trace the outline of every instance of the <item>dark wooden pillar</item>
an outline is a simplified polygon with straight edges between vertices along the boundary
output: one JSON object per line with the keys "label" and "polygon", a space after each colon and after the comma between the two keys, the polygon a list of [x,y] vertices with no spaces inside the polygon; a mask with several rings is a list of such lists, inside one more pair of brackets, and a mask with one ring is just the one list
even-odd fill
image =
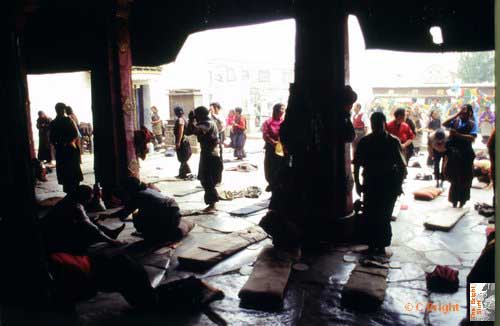
{"label": "dark wooden pillar", "polygon": [[101,35],[96,35],[95,54],[94,62],[91,73],[92,101],[95,149],[95,154],[94,158],[96,179],[102,186],[106,192],[119,185],[124,178],[130,175],[138,175],[139,168],[134,149],[133,134],[135,129],[134,118],[133,91],[132,87],[131,74],[132,63],[128,22],[129,0],[114,0],[107,2],[104,10],[100,10],[100,16],[97,22]]}
{"label": "dark wooden pillar", "polygon": [[291,85],[288,110],[282,133],[283,142],[290,152],[290,169],[288,178],[293,179],[292,183],[294,200],[289,203],[296,203],[297,207],[294,211],[301,215],[301,223],[309,238],[316,238],[322,230],[333,237],[333,230],[320,226],[333,223],[351,211],[348,195],[344,134],[343,113],[341,94],[346,80],[345,67],[346,41],[346,14],[342,1],[324,1],[296,0],[295,5],[296,32],[295,83]]}
{"label": "dark wooden pillar", "polygon": [[32,151],[29,138],[30,132],[30,120],[27,114],[28,96],[26,78],[21,47],[22,31],[26,17],[24,3],[20,0],[15,7],[5,6],[0,14],[1,25],[0,30],[1,55],[0,76],[0,92],[2,100],[2,111],[3,125],[0,131],[0,185],[2,192],[0,199],[0,257],[3,263],[0,269],[0,300],[8,302],[14,302],[26,305],[35,303],[39,305],[45,304],[48,275],[45,270],[44,255],[37,225],[37,221],[34,186],[35,182],[31,167]]}

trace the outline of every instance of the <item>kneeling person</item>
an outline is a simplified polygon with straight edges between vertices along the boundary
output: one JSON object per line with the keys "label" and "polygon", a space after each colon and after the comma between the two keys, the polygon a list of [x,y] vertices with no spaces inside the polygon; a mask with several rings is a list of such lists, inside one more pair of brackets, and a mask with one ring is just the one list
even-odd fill
{"label": "kneeling person", "polygon": [[125,226],[124,224],[119,228],[112,230],[91,220],[86,213],[84,206],[91,202],[93,196],[93,192],[92,188],[86,185],[79,185],[75,191],[69,194],[52,208],[47,215],[42,219],[41,224],[42,232],[46,246],[47,252],[66,252],[76,254],[84,253],[90,245],[100,242],[105,242],[114,245],[120,245],[125,243],[116,239]]}
{"label": "kneeling person", "polygon": [[142,233],[144,239],[154,241],[173,240],[178,237],[178,229],[181,218],[179,206],[174,199],[163,195],[158,191],[150,188],[135,177],[129,177],[125,182],[122,197],[125,207],[119,211],[108,216],[101,216],[101,218],[106,217],[117,217],[123,220],[136,210],[139,212],[133,215],[133,220],[134,226],[138,232]]}

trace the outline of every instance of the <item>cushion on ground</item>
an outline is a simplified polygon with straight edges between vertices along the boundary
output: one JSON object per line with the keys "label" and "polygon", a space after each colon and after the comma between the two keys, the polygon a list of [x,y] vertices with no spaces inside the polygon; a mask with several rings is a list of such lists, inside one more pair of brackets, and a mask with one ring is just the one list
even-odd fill
{"label": "cushion on ground", "polygon": [[442,192],[442,189],[431,186],[429,186],[417,190],[413,192],[415,201],[416,200],[422,200],[429,201],[434,199],[439,196]]}
{"label": "cushion on ground", "polygon": [[426,229],[433,230],[449,231],[468,211],[468,208],[459,208],[447,207],[444,208],[433,210],[425,213],[426,220],[425,218],[424,226]]}
{"label": "cushion on ground", "polygon": [[283,306],[284,294],[293,261],[298,258],[298,249],[290,252],[277,249],[271,245],[263,249],[254,265],[252,272],[247,281],[239,293],[241,300],[241,307],[263,310],[280,310]]}
{"label": "cushion on ground", "polygon": [[362,266],[358,264],[353,270],[349,279],[342,291],[342,304],[346,307],[363,311],[375,311],[382,303],[384,299],[387,287],[387,283],[386,279],[388,274],[388,269]]}
{"label": "cushion on ground", "polygon": [[185,269],[197,271],[203,271],[213,266],[227,257],[243,249],[252,244],[265,239],[268,235],[259,227],[254,226],[237,232],[233,232],[224,236],[201,243],[178,256],[179,266]]}

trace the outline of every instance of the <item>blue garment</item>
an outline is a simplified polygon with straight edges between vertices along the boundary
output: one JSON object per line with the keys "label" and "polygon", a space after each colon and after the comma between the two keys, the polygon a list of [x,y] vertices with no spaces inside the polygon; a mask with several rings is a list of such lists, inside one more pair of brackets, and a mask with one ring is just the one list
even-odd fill
{"label": "blue garment", "polygon": [[454,129],[463,134],[466,134],[477,135],[478,129],[476,121],[464,121],[459,118],[455,118],[457,119],[453,119],[450,123],[450,129]]}

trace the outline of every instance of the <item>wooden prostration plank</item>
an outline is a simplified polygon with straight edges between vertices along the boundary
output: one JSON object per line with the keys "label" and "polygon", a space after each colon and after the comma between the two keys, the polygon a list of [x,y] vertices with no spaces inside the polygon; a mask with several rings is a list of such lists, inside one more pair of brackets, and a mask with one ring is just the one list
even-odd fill
{"label": "wooden prostration plank", "polygon": [[363,311],[373,311],[377,309],[384,300],[387,283],[386,279],[388,274],[388,269],[362,266],[358,264],[353,270],[349,279],[342,291],[342,304],[347,307]]}
{"label": "wooden prostration plank", "polygon": [[468,208],[458,208],[448,207],[431,211],[425,214],[426,218],[424,225],[425,229],[434,230],[448,231],[468,212]]}
{"label": "wooden prostration plank", "polygon": [[254,265],[251,275],[239,293],[241,300],[241,306],[245,308],[249,308],[261,310],[277,310],[282,309],[285,289],[288,281],[293,260],[298,259],[298,250],[291,252],[282,251],[270,245],[263,249]]}
{"label": "wooden prostration plank", "polygon": [[205,270],[213,266],[227,257],[237,252],[254,243],[265,239],[268,235],[259,227],[253,226],[244,230],[236,232],[233,232],[222,237],[208,241],[188,250],[184,253],[178,256],[178,261],[181,268],[198,271]]}

